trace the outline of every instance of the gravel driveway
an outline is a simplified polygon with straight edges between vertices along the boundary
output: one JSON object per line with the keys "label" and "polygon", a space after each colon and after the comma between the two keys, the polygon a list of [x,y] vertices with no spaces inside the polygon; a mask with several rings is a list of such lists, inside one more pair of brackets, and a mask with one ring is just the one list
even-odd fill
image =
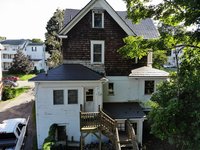
{"label": "gravel driveway", "polygon": [[28,135],[26,139],[25,146],[24,150],[32,150],[33,148],[33,142],[36,135],[35,124],[33,120],[32,112],[34,104],[34,99],[33,90],[31,89],[25,93],[22,94],[13,100],[4,101],[0,102],[0,122],[6,119],[8,119],[18,117],[23,117],[28,118],[29,115],[30,117],[30,119],[28,125]]}

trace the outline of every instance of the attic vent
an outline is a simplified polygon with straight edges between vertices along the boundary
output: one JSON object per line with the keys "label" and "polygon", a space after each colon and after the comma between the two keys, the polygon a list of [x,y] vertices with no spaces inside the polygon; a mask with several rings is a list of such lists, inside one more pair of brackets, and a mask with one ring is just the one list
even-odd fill
{"label": "attic vent", "polygon": [[98,8],[94,9],[91,11],[94,13],[100,14],[104,12],[104,9]]}

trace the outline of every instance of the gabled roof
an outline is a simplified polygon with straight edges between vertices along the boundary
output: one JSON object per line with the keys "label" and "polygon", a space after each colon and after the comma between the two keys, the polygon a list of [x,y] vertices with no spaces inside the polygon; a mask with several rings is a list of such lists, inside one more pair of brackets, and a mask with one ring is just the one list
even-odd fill
{"label": "gabled roof", "polygon": [[[137,24],[133,24],[131,20],[127,18],[127,12],[125,11],[116,11],[116,12],[126,24],[135,34],[135,35],[139,36],[143,36],[145,39],[156,38],[159,36],[159,33],[154,24],[152,20],[149,18],[142,20],[141,21],[141,22]],[[80,11],[81,10],[75,9],[67,9],[65,10],[64,19],[64,25],[67,26],[72,20]]]}
{"label": "gabled roof", "polygon": [[5,40],[0,42],[2,45],[21,45],[28,41],[29,40],[21,39],[16,39],[12,40]]}
{"label": "gabled roof", "polygon": [[[81,20],[88,12],[94,8],[100,8],[106,10],[124,31],[129,35],[136,35],[132,30],[126,23],[117,13],[107,2],[106,0],[91,0],[82,10],[78,11],[78,13],[74,11],[73,10],[72,15],[69,15],[70,23],[69,21],[60,32],[59,34],[64,35],[65,35]],[[74,16],[73,18],[71,17]]]}
{"label": "gabled roof", "polygon": [[136,78],[141,77],[139,78],[148,77],[162,77],[167,78],[169,75],[169,73],[165,71],[157,69],[150,67],[145,66],[132,70],[130,75],[128,76],[130,77],[134,77]]}
{"label": "gabled roof", "polygon": [[95,81],[100,80],[104,77],[103,76],[96,72],[80,64],[64,64],[48,71],[47,75],[44,73],[39,74],[35,77],[29,80],[30,81],[35,81],[33,82],[42,81],[92,81],[90,80]]}

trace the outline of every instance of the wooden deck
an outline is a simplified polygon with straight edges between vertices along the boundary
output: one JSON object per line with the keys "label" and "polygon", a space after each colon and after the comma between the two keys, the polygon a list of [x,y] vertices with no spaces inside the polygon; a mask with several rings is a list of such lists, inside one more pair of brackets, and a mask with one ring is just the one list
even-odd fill
{"label": "wooden deck", "polygon": [[81,145],[81,150],[83,149],[84,141],[84,140],[87,136],[90,133],[94,134],[99,140],[99,150],[101,150],[101,138],[102,134],[108,137],[114,146],[116,150],[121,150],[121,148],[126,146],[131,147],[132,150],[138,150],[135,133],[133,128],[129,120],[127,120],[125,124],[126,128],[126,132],[122,133],[119,133],[118,130],[117,126],[117,122],[101,110],[98,111],[100,112],[80,112],[80,124],[81,138],[81,142],[80,147]]}

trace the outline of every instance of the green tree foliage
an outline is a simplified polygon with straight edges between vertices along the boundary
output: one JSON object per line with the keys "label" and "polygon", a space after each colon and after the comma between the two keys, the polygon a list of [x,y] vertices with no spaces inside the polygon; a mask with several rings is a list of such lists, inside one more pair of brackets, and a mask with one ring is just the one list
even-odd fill
{"label": "green tree foliage", "polygon": [[47,31],[45,34],[46,39],[45,42],[48,53],[49,52],[52,50],[60,50],[61,44],[57,36],[57,35],[59,31],[63,26],[64,18],[64,10],[57,9],[56,11],[47,23],[46,29]]}
{"label": "green tree foliage", "polygon": [[[193,0],[185,1],[179,0],[175,0],[169,1],[165,0],[161,3],[154,5],[150,3],[150,0],[125,0],[127,4],[128,19],[132,19],[133,23],[138,23],[143,19],[149,17],[159,21],[160,39],[148,40],[136,37],[132,37],[130,36],[124,39],[126,46],[125,46],[118,50],[121,54],[131,58],[136,57],[140,58],[144,56],[148,49],[154,51],[160,50],[167,51],[179,49],[180,50],[185,49],[188,47],[193,47],[199,48],[200,35],[199,28],[193,31],[187,31],[186,28],[192,25],[200,26],[200,10],[199,12],[200,5],[199,1]],[[139,44],[143,44],[142,46]],[[135,48],[132,47],[135,46]]]}
{"label": "green tree foliage", "polygon": [[149,115],[150,120],[152,124],[151,127],[153,135],[154,134],[161,139],[166,140],[176,145],[177,149],[188,150],[192,150],[190,149],[196,150],[200,149],[200,132],[199,128],[200,124],[200,103],[199,105],[200,97],[200,49],[189,49],[184,52],[184,56],[182,59],[182,63],[180,67],[179,76],[173,75],[170,79],[170,81],[166,81],[159,85],[157,92],[152,96],[151,100],[157,103],[152,109]]}
{"label": "green tree foliage", "polygon": [[[181,65],[177,70],[177,74],[170,77],[170,81],[166,81],[159,86],[157,92],[152,96],[151,100],[157,103],[150,113],[149,118],[152,124],[151,127],[153,133],[161,139],[166,139],[177,146],[177,149],[187,150],[196,150],[200,149],[200,132],[199,128],[200,124],[200,90],[200,39],[200,35],[199,28],[194,29],[193,31],[190,31],[186,28],[192,25],[200,26],[200,2],[195,0],[186,0],[188,1],[180,0],[164,0],[160,3],[155,5],[148,2],[151,0],[124,0],[127,2],[128,16],[134,23],[138,23],[142,19],[149,17],[159,21],[160,29],[160,38],[153,41],[146,40],[145,43],[152,51],[161,50],[167,51],[172,50],[183,50],[184,52]],[[141,43],[140,39],[137,43]],[[126,49],[130,52],[132,50]]]}
{"label": "green tree foliage", "polygon": [[58,35],[59,30],[62,28],[64,20],[64,10],[57,9],[56,11],[47,23],[47,24],[46,28],[47,32],[45,35],[46,39],[45,41],[46,49],[51,55],[51,56],[48,60],[48,64],[50,64],[50,68],[60,65],[62,63],[61,46],[61,42],[57,35]]}
{"label": "green tree foliage", "polygon": [[0,42],[2,40],[6,40],[6,37],[4,37],[0,36]]}
{"label": "green tree foliage", "polygon": [[153,62],[152,66],[155,68],[157,68],[161,69],[163,66],[167,61],[167,54],[166,56],[167,51],[157,50],[158,51],[154,51],[153,56]]}
{"label": "green tree foliage", "polygon": [[20,74],[26,74],[30,73],[33,69],[34,65],[33,66],[33,62],[31,62],[27,56],[25,56],[21,50],[18,50],[17,53],[13,59],[13,63],[10,69],[9,68],[9,73]]}
{"label": "green tree foliage", "polygon": [[42,40],[37,38],[33,38],[31,41],[33,42],[31,43],[43,43],[43,41]]}
{"label": "green tree foliage", "polygon": [[47,65],[51,68],[53,68],[61,64],[62,62],[62,55],[60,51],[58,50],[52,50],[50,58],[47,59]]}

